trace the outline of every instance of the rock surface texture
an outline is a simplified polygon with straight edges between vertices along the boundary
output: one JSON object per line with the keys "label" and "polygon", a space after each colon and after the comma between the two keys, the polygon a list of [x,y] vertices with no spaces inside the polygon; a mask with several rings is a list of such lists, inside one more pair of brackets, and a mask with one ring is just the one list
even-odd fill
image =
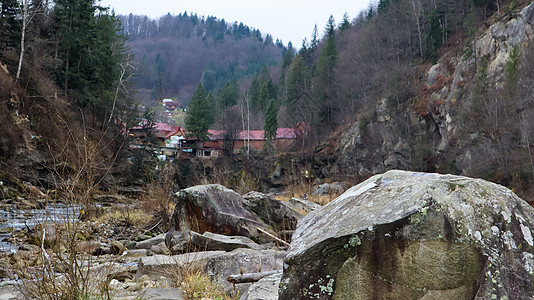
{"label": "rock surface texture", "polygon": [[175,194],[176,207],[171,220],[171,231],[194,231],[202,234],[207,231],[218,234],[242,236],[256,238],[258,237],[258,227],[264,229],[267,227],[246,208],[242,202],[241,196],[235,192],[222,186],[216,184],[196,186],[182,190]]}
{"label": "rock surface texture", "polygon": [[283,273],[279,273],[263,278],[257,282],[251,285],[247,292],[240,297],[240,300],[278,300],[278,290],[279,284]]}
{"label": "rock surface texture", "polygon": [[273,198],[267,195],[257,192],[251,192],[243,195],[243,203],[266,224],[268,225],[276,231],[289,230],[293,230],[296,228],[297,222],[304,216],[294,210],[285,202]]}
{"label": "rock surface texture", "polygon": [[534,209],[508,189],[486,181],[457,176],[394,171],[390,171],[381,175],[377,175],[350,189],[331,203],[309,214],[299,224],[285,260],[285,267],[280,289],[280,299],[530,299],[534,293],[534,241],[531,230],[534,226]]}

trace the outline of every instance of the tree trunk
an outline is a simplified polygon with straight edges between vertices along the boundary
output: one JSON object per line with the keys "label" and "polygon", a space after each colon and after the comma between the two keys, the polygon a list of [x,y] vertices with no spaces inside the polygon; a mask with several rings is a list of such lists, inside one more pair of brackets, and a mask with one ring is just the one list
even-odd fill
{"label": "tree trunk", "polygon": [[23,61],[25,49],[25,39],[26,29],[29,22],[29,0],[24,0],[24,1],[21,8],[22,8],[22,27],[21,34],[20,47],[21,47],[18,66],[16,76],[17,81],[20,77]]}

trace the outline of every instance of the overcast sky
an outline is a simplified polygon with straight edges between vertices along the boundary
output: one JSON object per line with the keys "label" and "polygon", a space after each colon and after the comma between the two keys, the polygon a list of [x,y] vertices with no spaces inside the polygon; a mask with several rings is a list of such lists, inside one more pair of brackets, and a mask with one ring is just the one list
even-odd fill
{"label": "overcast sky", "polygon": [[306,37],[309,42],[315,24],[317,24],[320,36],[324,34],[324,28],[330,15],[334,17],[337,24],[342,20],[343,14],[347,12],[351,20],[357,16],[359,12],[369,7],[370,0],[344,0],[308,1],[278,0],[263,1],[237,0],[190,0],[186,1],[180,0],[171,1],[167,0],[102,0],[100,5],[114,7],[116,14],[131,14],[146,15],[152,18],[156,18],[169,13],[176,15],[185,11],[194,12],[201,16],[214,16],[232,23],[236,21],[242,22],[247,25],[259,29],[263,34],[270,33],[274,39],[281,39],[286,46],[290,40],[298,49],[301,45],[302,40]]}

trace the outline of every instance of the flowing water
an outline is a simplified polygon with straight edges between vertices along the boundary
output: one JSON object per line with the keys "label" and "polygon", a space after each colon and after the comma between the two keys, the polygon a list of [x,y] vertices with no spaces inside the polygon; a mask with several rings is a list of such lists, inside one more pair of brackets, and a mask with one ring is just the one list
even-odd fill
{"label": "flowing water", "polygon": [[81,205],[68,205],[59,203],[61,204],[50,204],[44,209],[31,209],[25,210],[21,209],[3,210],[5,209],[0,210],[0,253],[12,253],[16,252],[16,246],[9,242],[8,241],[12,232],[27,229],[32,230],[37,224],[54,223],[64,223],[68,221],[74,221],[78,219],[81,209]]}

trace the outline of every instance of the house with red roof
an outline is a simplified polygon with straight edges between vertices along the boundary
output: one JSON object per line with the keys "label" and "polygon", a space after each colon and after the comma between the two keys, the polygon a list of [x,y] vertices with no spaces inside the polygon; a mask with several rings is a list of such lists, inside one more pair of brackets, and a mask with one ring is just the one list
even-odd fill
{"label": "house with red roof", "polygon": [[[295,128],[278,128],[277,131],[276,141],[274,143],[274,147],[276,150],[284,152],[297,150],[300,143],[307,135],[309,128],[304,122],[299,122]],[[198,157],[217,157],[222,155],[223,148],[225,137],[225,130],[207,130],[211,138],[207,141],[196,141],[194,138],[188,141],[195,141],[196,155]],[[247,144],[251,150],[262,151],[266,141],[263,130],[252,130],[248,131],[239,131],[233,143],[233,152],[237,153],[242,149],[247,149]]]}

